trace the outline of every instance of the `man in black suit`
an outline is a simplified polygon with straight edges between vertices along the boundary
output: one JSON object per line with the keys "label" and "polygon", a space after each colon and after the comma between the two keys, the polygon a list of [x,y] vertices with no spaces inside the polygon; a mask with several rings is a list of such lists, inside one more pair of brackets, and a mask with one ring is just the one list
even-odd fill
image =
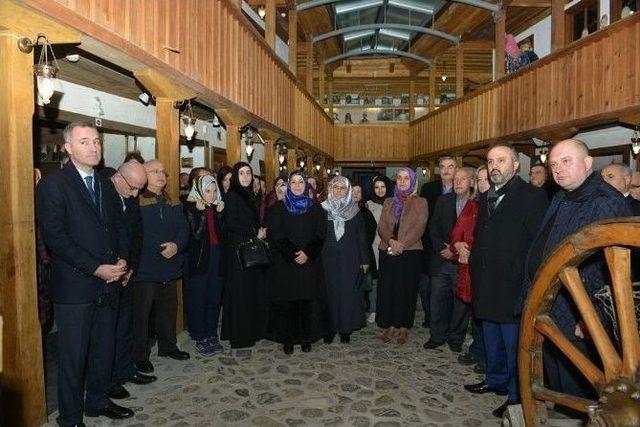
{"label": "man in black suit", "polygon": [[636,216],[640,215],[640,202],[632,197],[630,193],[633,173],[631,169],[628,165],[620,163],[612,163],[601,169],[601,175],[604,180],[618,191],[624,196],[626,201],[632,212]]}
{"label": "man in black suit", "polygon": [[108,179],[99,176],[94,168],[101,161],[101,142],[97,129],[89,123],[71,123],[65,129],[63,134],[69,161],[62,170],[50,173],[43,178],[37,189],[37,216],[44,240],[51,253],[51,277],[48,291],[54,306],[58,335],[59,362],[58,381],[59,414],[57,421],[60,426],[83,425],[83,407],[85,416],[106,416],[112,419],[133,417],[133,411],[115,404],[108,398],[111,380],[117,307],[117,285],[127,271],[128,245],[118,197]]}
{"label": "man in black suit", "polygon": [[420,192],[420,196],[426,199],[428,204],[428,212],[429,218],[422,239],[424,249],[423,253],[425,258],[423,265],[423,273],[420,280],[419,287],[419,291],[421,302],[425,317],[423,326],[428,327],[430,323],[430,296],[431,292],[430,279],[430,262],[432,251],[432,246],[429,235],[429,225],[435,209],[436,202],[441,195],[451,193],[453,188],[453,179],[456,168],[456,162],[451,156],[441,156],[438,161],[440,175],[439,179],[423,184]]}
{"label": "man in black suit", "polygon": [[519,164],[517,151],[506,145],[497,145],[490,149],[487,156],[487,164],[492,184],[487,192],[479,196],[478,216],[474,234],[474,242],[469,263],[473,287],[472,303],[475,316],[483,321],[482,327],[485,345],[486,373],[485,380],[478,384],[466,385],[465,389],[473,393],[484,393],[491,392],[501,395],[508,395],[508,400],[492,413],[501,419],[507,407],[519,401],[517,382],[517,346],[520,316],[515,313],[520,300],[524,278],[524,265],[529,247],[537,232],[548,205],[548,200],[544,191],[529,184],[516,175]]}
{"label": "man in black suit", "polygon": [[123,214],[127,228],[128,239],[130,243],[129,260],[129,269],[123,278],[118,307],[115,353],[113,372],[113,385],[109,395],[113,399],[123,399],[130,396],[129,392],[123,387],[124,383],[129,382],[141,385],[155,381],[158,377],[141,374],[135,369],[132,358],[133,337],[132,332],[132,320],[133,290],[129,283],[129,279],[138,268],[143,237],[142,232],[142,220],[137,195],[145,186],[147,182],[146,172],[143,165],[136,160],[131,160],[122,164],[117,171],[111,168],[106,168],[101,171],[101,175],[107,176],[111,181],[121,201]]}
{"label": "man in black suit", "polygon": [[471,197],[472,189],[475,182],[475,171],[471,168],[459,168],[454,175],[454,192],[446,194],[438,198],[429,226],[430,239],[432,244],[432,249],[430,270],[431,276],[431,322],[430,339],[422,347],[426,349],[434,349],[442,345],[446,342],[452,351],[460,353],[466,333],[469,317],[469,312],[465,304],[457,302],[454,294],[458,272],[458,264],[453,261],[453,254],[449,246],[451,232],[466,203]]}

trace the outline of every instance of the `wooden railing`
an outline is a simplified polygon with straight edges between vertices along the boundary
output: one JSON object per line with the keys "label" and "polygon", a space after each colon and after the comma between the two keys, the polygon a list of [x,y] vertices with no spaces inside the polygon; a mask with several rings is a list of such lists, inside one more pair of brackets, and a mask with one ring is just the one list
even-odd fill
{"label": "wooden railing", "polygon": [[334,125],[334,157],[336,162],[407,162],[409,154],[409,125],[405,124],[383,125]]}
{"label": "wooden railing", "polygon": [[64,23],[138,61],[146,67],[152,67],[199,93],[201,97],[217,107],[224,108],[231,107],[240,109],[279,131],[298,137],[304,142],[330,154],[332,122],[311,96],[300,86],[295,77],[266,43],[261,35],[246,21],[241,12],[226,0],[124,0],[115,2],[111,0],[19,0],[24,3]]}
{"label": "wooden railing", "polygon": [[439,109],[411,123],[410,130],[410,157],[414,159],[437,155],[444,152],[454,152],[499,141],[523,139],[555,132],[560,128],[579,128],[615,121],[625,115],[640,111],[640,16],[633,16],[618,22],[542,59],[519,71],[491,84],[472,94]]}

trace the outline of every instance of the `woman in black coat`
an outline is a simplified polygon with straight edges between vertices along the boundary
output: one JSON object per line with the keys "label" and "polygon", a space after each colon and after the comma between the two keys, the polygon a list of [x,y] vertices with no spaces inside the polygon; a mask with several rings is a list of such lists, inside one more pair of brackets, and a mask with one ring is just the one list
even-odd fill
{"label": "woman in black coat", "polygon": [[357,204],[353,201],[351,185],[348,179],[342,176],[336,176],[329,182],[328,199],[321,204],[327,213],[327,233],[322,253],[322,258],[327,286],[329,312],[331,323],[332,335],[327,337],[326,342],[331,342],[335,333],[340,333],[341,343],[349,343],[351,332],[361,328],[365,325],[365,313],[364,290],[362,286],[362,279],[370,264],[370,246],[367,241],[364,221]]}
{"label": "woman in black coat", "polygon": [[244,162],[239,162],[234,165],[229,192],[224,194],[225,205],[224,216],[227,231],[224,249],[226,254],[225,259],[226,264],[223,300],[222,333],[222,339],[230,341],[232,348],[241,348],[252,347],[256,342],[264,337],[266,318],[266,298],[264,282],[264,270],[260,267],[253,267],[243,270],[236,255],[239,244],[255,238],[265,239],[266,229],[259,226],[259,200],[253,190],[253,173],[250,165]]}
{"label": "woman in black coat", "polygon": [[271,340],[284,344],[284,354],[292,354],[295,344],[300,344],[303,352],[310,352],[311,343],[328,334],[328,324],[326,314],[324,280],[320,255],[326,231],[326,216],[322,208],[309,197],[307,178],[302,172],[293,172],[289,178],[284,200],[278,202],[267,210],[268,237],[271,244],[274,264],[269,275],[268,293],[269,307],[268,335]]}
{"label": "woman in black coat", "polygon": [[190,228],[190,241],[187,255],[188,273],[188,278],[185,282],[185,309],[189,334],[195,342],[195,346],[198,352],[205,356],[211,356],[223,351],[223,347],[219,342],[217,333],[222,283],[220,264],[221,254],[220,233],[222,229],[222,212],[224,208],[224,204],[221,199],[221,192],[214,177],[210,175],[204,175],[194,180],[191,191],[185,204],[185,215]]}

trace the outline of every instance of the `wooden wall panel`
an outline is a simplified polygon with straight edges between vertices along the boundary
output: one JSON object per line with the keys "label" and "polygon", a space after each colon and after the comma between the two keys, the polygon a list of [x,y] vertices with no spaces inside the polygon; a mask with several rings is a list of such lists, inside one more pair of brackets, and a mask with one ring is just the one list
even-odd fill
{"label": "wooden wall panel", "polygon": [[453,152],[502,140],[528,138],[563,126],[586,127],[614,121],[631,111],[640,111],[640,54],[638,48],[640,44],[640,16],[633,16],[616,23],[544,58],[526,68],[425,116],[411,123],[409,134],[410,142],[409,155],[413,158],[437,156],[443,152]]}
{"label": "wooden wall panel", "polygon": [[21,0],[26,4],[67,24],[108,45],[112,46],[174,78],[181,78],[183,84],[199,92],[203,98],[217,101],[223,99],[221,107],[238,106],[252,115],[282,131],[302,140],[306,144],[327,154],[331,152],[331,120],[310,95],[304,91],[286,65],[275,54],[260,35],[228,0],[184,0],[178,1],[156,0]]}
{"label": "wooden wall panel", "polygon": [[409,157],[409,124],[405,125],[334,125],[334,157],[336,162],[368,162],[372,161],[381,162],[385,161],[392,162],[407,162]]}

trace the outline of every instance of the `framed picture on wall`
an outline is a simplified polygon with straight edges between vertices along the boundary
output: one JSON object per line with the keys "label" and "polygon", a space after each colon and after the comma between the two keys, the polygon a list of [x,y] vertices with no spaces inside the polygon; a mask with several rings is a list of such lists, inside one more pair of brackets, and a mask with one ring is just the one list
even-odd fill
{"label": "framed picture on wall", "polygon": [[181,168],[193,168],[193,157],[182,157],[181,160]]}

